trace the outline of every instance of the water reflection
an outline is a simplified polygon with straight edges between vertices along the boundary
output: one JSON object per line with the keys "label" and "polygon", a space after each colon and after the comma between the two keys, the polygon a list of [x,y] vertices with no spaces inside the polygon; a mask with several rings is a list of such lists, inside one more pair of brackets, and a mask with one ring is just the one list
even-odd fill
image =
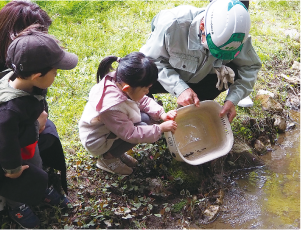
{"label": "water reflection", "polygon": [[261,158],[267,163],[264,167],[248,170],[241,170],[233,173],[230,179],[229,191],[225,194],[224,203],[219,216],[216,221],[210,224],[203,226],[204,228],[223,229],[235,228],[246,229],[299,229],[300,227],[300,128],[298,124],[297,128],[280,136],[277,144],[271,152]]}
{"label": "water reflection", "polygon": [[181,153],[184,149],[185,151],[185,147],[190,144],[201,140],[201,138],[199,138],[203,135],[206,135],[206,130],[203,127],[203,131],[205,134],[202,134],[199,129],[195,126],[190,124],[185,124],[183,130],[185,130],[182,140],[185,140],[183,141],[182,142],[180,138],[180,140],[177,147],[181,150],[180,151]]}

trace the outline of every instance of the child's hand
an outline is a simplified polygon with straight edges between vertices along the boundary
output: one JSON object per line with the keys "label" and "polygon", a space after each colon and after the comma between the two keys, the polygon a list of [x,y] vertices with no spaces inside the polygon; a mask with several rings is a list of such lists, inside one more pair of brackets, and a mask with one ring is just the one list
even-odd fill
{"label": "child's hand", "polygon": [[161,132],[165,132],[172,131],[170,132],[174,133],[177,127],[177,123],[175,121],[171,120],[167,121],[166,121],[160,124],[159,127],[160,125]]}
{"label": "child's hand", "polygon": [[41,133],[45,128],[46,123],[48,115],[46,112],[47,111],[43,111],[40,115],[38,119],[39,125],[39,133]]}
{"label": "child's hand", "polygon": [[176,110],[172,110],[166,113],[164,113],[161,115],[161,119],[164,121],[173,120],[175,119],[177,115],[177,111]]}
{"label": "child's hand", "polygon": [[17,173],[12,174],[6,173],[5,176],[9,178],[14,179],[18,178],[22,174],[24,170],[29,168],[29,165],[24,165],[21,167],[21,171],[20,171]]}

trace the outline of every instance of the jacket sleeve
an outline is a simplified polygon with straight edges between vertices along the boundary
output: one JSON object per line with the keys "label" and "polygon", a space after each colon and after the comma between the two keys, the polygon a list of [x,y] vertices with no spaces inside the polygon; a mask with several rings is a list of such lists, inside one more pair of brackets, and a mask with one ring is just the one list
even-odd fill
{"label": "jacket sleeve", "polygon": [[158,80],[163,87],[167,91],[171,94],[177,97],[179,97],[181,93],[189,87],[180,77],[179,73],[171,66],[168,60],[161,59],[160,61],[160,58],[154,61],[157,66],[158,70]]}
{"label": "jacket sleeve", "polygon": [[145,96],[138,102],[140,103],[139,107],[140,111],[141,111],[147,114],[154,120],[160,120],[160,116],[164,113],[164,108],[161,106],[151,98],[147,96]]}
{"label": "jacket sleeve", "polygon": [[102,121],[108,129],[118,137],[123,140],[130,143],[134,144],[143,143],[152,143],[158,140],[161,135],[161,130],[158,124],[150,125],[134,126],[133,122],[128,119],[127,115],[119,111],[114,110],[112,111],[110,110],[102,113],[101,117]]}
{"label": "jacket sleeve", "polygon": [[19,168],[22,164],[22,160],[21,156],[19,138],[19,127],[18,118],[17,114],[10,110],[5,110],[1,112],[0,127],[0,164],[3,169],[12,170]]}
{"label": "jacket sleeve", "polygon": [[232,62],[237,66],[238,72],[238,79],[230,86],[228,95],[225,100],[231,101],[235,105],[237,105],[239,101],[249,95],[252,91],[254,86],[257,79],[257,75],[262,65],[261,61],[254,49],[251,43],[251,38],[250,36],[244,44],[241,52]]}

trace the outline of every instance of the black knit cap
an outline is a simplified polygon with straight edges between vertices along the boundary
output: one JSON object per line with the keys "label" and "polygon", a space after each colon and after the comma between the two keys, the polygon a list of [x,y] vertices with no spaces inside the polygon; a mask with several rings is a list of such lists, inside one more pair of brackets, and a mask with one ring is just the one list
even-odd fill
{"label": "black knit cap", "polygon": [[28,35],[21,36],[14,40],[10,45],[7,52],[7,59],[10,59],[11,63],[15,66],[18,71],[24,72],[40,70],[47,67],[51,67],[57,69],[68,70],[72,69],[76,66],[78,62],[78,58],[75,54],[67,52],[60,47],[56,41],[55,38],[48,34],[41,32],[35,32]]}

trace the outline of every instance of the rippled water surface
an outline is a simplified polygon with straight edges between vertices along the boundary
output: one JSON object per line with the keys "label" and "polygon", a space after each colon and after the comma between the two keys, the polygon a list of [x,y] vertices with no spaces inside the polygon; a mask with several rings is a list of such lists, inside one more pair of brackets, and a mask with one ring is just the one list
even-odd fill
{"label": "rippled water surface", "polygon": [[222,229],[300,229],[300,138],[299,113],[291,114],[296,122],[296,128],[281,135],[280,135],[276,145],[270,153],[262,157],[266,164],[264,167],[250,170],[241,170],[234,173],[229,180],[231,184],[229,191],[225,195],[224,202],[221,208],[221,211],[218,217],[213,223],[203,226],[203,228]]}
{"label": "rippled water surface", "polygon": [[200,135],[201,137],[201,132],[196,126],[189,124],[187,125],[184,126],[184,127],[186,131],[184,137],[182,137],[184,141],[180,142],[178,142],[177,146],[180,150],[185,149],[186,146],[192,143],[197,142],[201,140]]}

